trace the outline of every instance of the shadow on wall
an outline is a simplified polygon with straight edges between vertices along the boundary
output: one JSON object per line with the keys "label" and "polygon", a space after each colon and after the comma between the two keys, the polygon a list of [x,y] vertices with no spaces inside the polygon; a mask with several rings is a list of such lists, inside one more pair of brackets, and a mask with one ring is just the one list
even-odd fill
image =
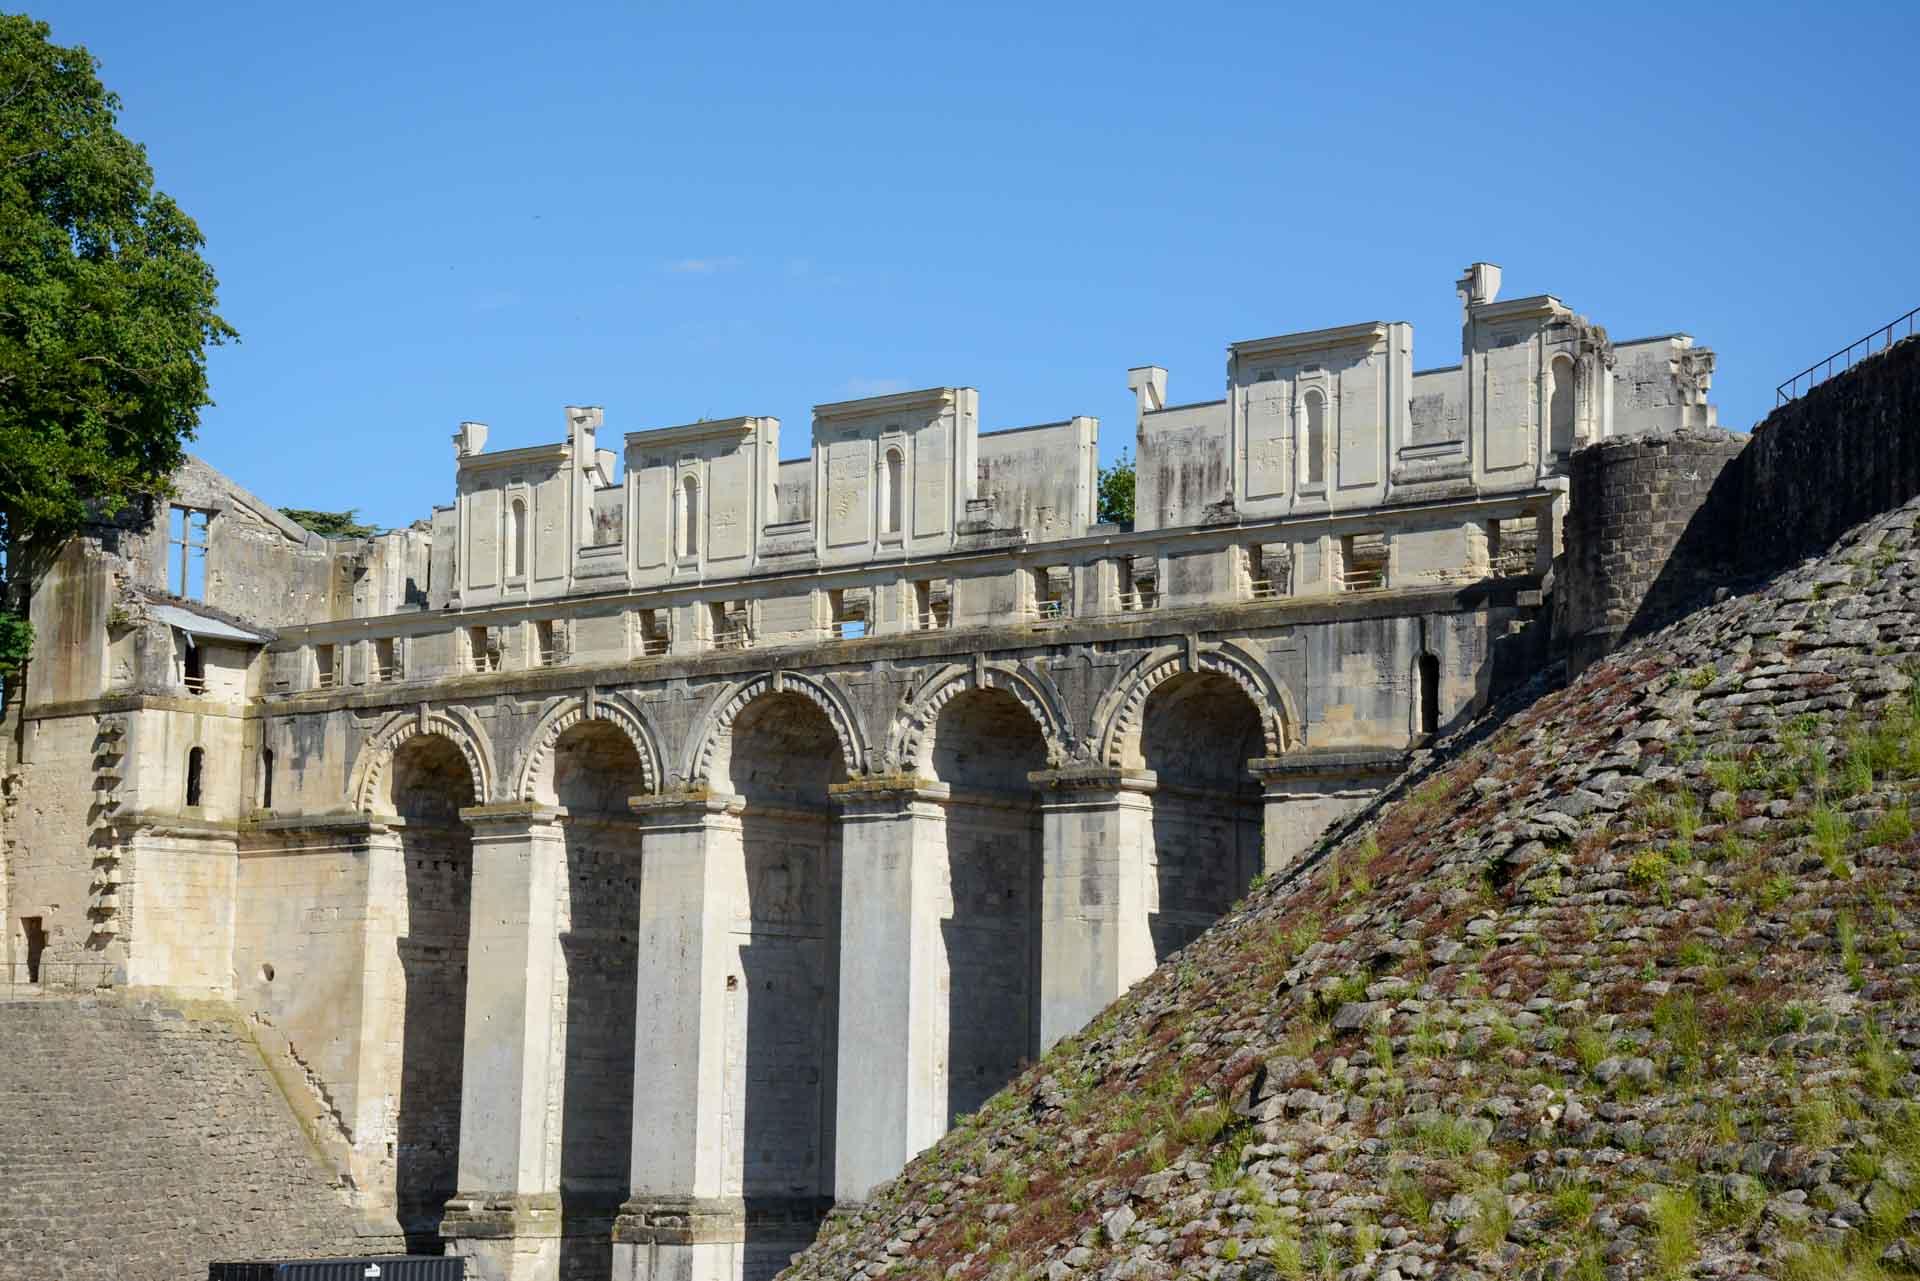
{"label": "shadow on wall", "polygon": [[748,914],[737,975],[729,975],[723,1022],[727,1029],[728,1099],[740,1122],[728,1140],[735,1150],[746,1213],[747,1274],[762,1270],[762,1255],[783,1265],[784,1255],[810,1241],[832,1200],[838,970],[839,854],[827,788],[847,778],[839,743],[823,711],[797,694],[765,694],[743,710],[732,728],[725,775],[745,803],[741,821]]}
{"label": "shadow on wall", "polygon": [[562,823],[566,863],[565,912],[559,941],[565,997],[559,1178],[562,1222],[561,1275],[572,1281],[598,1281],[611,1275],[611,1228],[630,1183],[637,981],[635,926],[639,912],[639,837],[626,801],[646,788],[639,756],[625,734],[606,721],[589,720],[570,728],[553,749],[553,800],[567,811]]}
{"label": "shadow on wall", "polygon": [[1157,776],[1151,804],[1157,908],[1148,918],[1157,965],[1191,941],[1228,910],[1260,871],[1263,817],[1260,787],[1247,768],[1247,761],[1265,755],[1265,740],[1258,710],[1238,684],[1218,673],[1185,673],[1154,688],[1141,714],[1141,752],[1145,767]]}
{"label": "shadow on wall", "polygon": [[947,1123],[976,1110],[1033,1059],[1038,1042],[1039,881],[1042,863],[1039,817],[1029,773],[1047,767],[1046,740],[1031,714],[1012,694],[1000,689],[971,689],[952,698],[942,709],[934,725],[927,768],[933,778],[951,788],[945,812],[952,911],[940,926],[948,967]]}
{"label": "shadow on wall", "polygon": [[450,741],[431,734],[408,739],[396,752],[389,770],[392,810],[402,819],[401,844],[405,861],[406,927],[397,943],[404,987],[395,1156],[396,1208],[403,1229],[412,1243],[435,1242],[446,1201],[457,1189],[466,981],[472,870],[472,833],[457,817],[460,809],[473,803],[474,784],[464,758]]}

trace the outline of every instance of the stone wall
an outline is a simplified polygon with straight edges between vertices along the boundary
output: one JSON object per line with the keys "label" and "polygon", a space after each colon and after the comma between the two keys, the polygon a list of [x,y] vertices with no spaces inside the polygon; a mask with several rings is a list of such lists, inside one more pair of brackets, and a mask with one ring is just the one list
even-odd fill
{"label": "stone wall", "polygon": [[0,1159],[0,1281],[57,1276],[74,1280],[176,1281],[205,1276],[209,1260],[381,1253],[401,1247],[391,1238],[359,1236],[353,1208],[303,1134],[245,1031],[224,1018],[188,1017],[156,1007],[91,997],[37,995],[0,1002]]}
{"label": "stone wall", "polygon": [[1733,573],[1738,553],[1742,439],[1725,432],[1702,430],[1608,440],[1576,452],[1571,459],[1571,501],[1566,523],[1566,554],[1556,587],[1555,631],[1576,671],[1626,638],[1672,615]]}
{"label": "stone wall", "polygon": [[1747,496],[1740,538],[1741,563],[1751,571],[1771,571],[1818,552],[1854,524],[1920,495],[1920,340],[1909,339],[1812,388],[1807,394],[1778,408],[1756,427],[1742,462]]}
{"label": "stone wall", "polygon": [[1774,410],[1747,439],[1715,430],[1695,429],[1604,441],[1572,456],[1566,546],[1555,593],[1555,634],[1575,671],[1622,640],[1668,621],[1718,586],[1782,569],[1825,548],[1847,528],[1920,495],[1920,341],[1909,339],[1816,386],[1804,396]]}

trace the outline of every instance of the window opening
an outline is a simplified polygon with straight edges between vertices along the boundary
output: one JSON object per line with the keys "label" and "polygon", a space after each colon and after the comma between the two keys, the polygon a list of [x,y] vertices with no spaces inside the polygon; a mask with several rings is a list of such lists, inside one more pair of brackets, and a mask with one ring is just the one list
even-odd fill
{"label": "window opening", "polygon": [[204,653],[192,635],[184,632],[178,632],[182,648],[182,659],[183,683],[188,692],[194,695],[203,695],[207,687],[204,671]]}
{"label": "window opening", "polygon": [[509,520],[508,573],[509,578],[520,578],[526,576],[527,550],[527,514],[524,500],[516,498],[511,504]]}
{"label": "window opening", "polygon": [[1574,449],[1574,366],[1571,360],[1563,356],[1555,359],[1549,367],[1550,377],[1549,412],[1551,449],[1557,454],[1566,455]]}
{"label": "window opening", "polygon": [[263,748],[261,758],[261,791],[260,804],[262,809],[271,809],[273,802],[275,755],[271,748]]}
{"label": "window opening", "polygon": [[1438,658],[1430,653],[1421,655],[1418,662],[1420,693],[1420,731],[1423,736],[1431,737],[1439,731],[1439,699],[1440,667]]}
{"label": "window opening", "polygon": [[373,681],[377,683],[391,682],[399,679],[395,642],[391,637],[374,640],[373,649]]}
{"label": "window opening", "polygon": [[698,555],[699,505],[699,487],[697,479],[689,474],[682,480],[682,510],[681,555],[689,557]]}
{"label": "window opening", "polygon": [[315,646],[316,678],[316,688],[323,690],[333,688],[338,682],[335,646],[330,644]]}
{"label": "window opening", "polygon": [[882,533],[895,534],[901,532],[903,511],[903,485],[904,463],[902,453],[897,449],[887,449],[882,474]]}
{"label": "window opening", "polygon": [[38,985],[41,981],[41,963],[47,940],[42,917],[21,917],[25,941],[25,953],[27,982]]}
{"label": "window opening", "polygon": [[1306,484],[1313,486],[1324,486],[1326,475],[1326,402],[1322,393],[1315,389],[1307,392],[1304,399],[1306,426]]}
{"label": "window opening", "polygon": [[207,555],[211,512],[175,505],[170,508],[169,548],[170,552],[170,589],[179,596],[199,601],[204,598]]}
{"label": "window opening", "polygon": [[536,621],[534,626],[535,636],[535,665],[542,667],[554,666],[558,662],[559,656],[556,644],[555,626],[552,621]]}
{"label": "window opening", "polygon": [[198,746],[190,749],[187,762],[186,785],[186,805],[191,808],[200,806],[202,802],[202,781],[204,750]]}

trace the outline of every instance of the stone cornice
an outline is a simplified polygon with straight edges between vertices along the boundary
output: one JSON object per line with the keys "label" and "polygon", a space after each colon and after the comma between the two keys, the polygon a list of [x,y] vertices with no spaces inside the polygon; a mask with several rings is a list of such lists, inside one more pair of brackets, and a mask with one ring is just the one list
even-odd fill
{"label": "stone cornice", "polygon": [[764,416],[736,416],[728,418],[704,420],[686,424],[650,429],[627,433],[624,438],[627,450],[661,448],[707,440],[736,438],[749,435],[765,420]]}
{"label": "stone cornice", "polygon": [[847,421],[886,416],[918,408],[941,409],[956,403],[963,388],[937,387],[897,393],[864,399],[816,404],[813,409],[814,422]]}
{"label": "stone cornice", "polygon": [[1289,352],[1356,345],[1363,338],[1375,343],[1386,340],[1391,324],[1402,322],[1372,321],[1349,325],[1282,335],[1233,343],[1227,348],[1233,359],[1254,359],[1284,354]]}

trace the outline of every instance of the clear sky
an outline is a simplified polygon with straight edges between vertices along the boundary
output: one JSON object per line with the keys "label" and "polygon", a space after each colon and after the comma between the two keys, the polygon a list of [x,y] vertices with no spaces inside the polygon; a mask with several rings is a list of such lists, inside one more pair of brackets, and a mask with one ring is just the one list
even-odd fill
{"label": "clear sky", "polygon": [[452,433],[462,418],[491,423],[493,449],[561,439],[565,403],[604,405],[606,445],[626,431],[736,414],[778,415],[786,457],[806,453],[813,403],[941,383],[978,386],[986,429],[1097,414],[1107,458],[1134,436],[1128,365],[1167,365],[1173,402],[1218,398],[1229,341],[1372,319],[1413,321],[1418,368],[1458,360],[1458,269],[1479,258],[1505,267],[1505,296],[1549,291],[1623,338],[1683,329],[1720,353],[1714,390],[1724,424],[1745,429],[1770,407],[1777,381],[1920,303],[1920,143],[1913,123],[1920,5],[1247,5],[777,5],[132,3],[40,0],[57,41],[87,44],[124,100],[122,129],[148,146],[159,181],[201,224],[240,343],[212,356],[213,396],[193,451],[275,504],[360,511],[372,523],[402,525],[452,496]]}

